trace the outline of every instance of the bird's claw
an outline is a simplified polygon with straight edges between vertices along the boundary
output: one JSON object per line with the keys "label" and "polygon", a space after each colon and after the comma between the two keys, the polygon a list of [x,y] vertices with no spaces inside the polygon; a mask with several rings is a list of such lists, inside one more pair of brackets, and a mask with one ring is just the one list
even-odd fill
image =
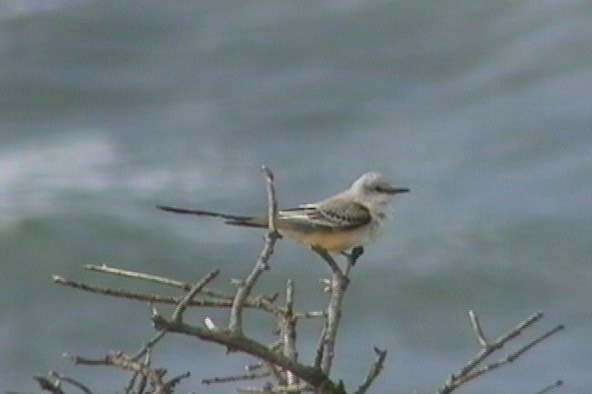
{"label": "bird's claw", "polygon": [[348,259],[349,263],[353,266],[357,263],[358,259],[363,255],[364,251],[364,250],[363,246],[357,246],[352,249],[350,253],[342,252],[343,255]]}

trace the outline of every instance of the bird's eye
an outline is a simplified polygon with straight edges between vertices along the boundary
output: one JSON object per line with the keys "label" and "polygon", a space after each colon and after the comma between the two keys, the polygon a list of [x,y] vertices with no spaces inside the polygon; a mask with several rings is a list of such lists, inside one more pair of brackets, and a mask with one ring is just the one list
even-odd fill
{"label": "bird's eye", "polygon": [[374,190],[377,192],[384,192],[385,190],[384,188],[378,185],[374,187]]}

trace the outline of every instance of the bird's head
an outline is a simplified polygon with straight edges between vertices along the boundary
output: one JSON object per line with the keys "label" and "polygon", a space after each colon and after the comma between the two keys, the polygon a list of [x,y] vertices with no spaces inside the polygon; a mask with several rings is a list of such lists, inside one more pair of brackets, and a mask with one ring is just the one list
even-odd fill
{"label": "bird's head", "polygon": [[396,194],[405,193],[411,191],[407,188],[393,186],[382,174],[375,172],[368,172],[363,175],[354,182],[350,189],[356,201],[368,207],[383,208],[390,203]]}

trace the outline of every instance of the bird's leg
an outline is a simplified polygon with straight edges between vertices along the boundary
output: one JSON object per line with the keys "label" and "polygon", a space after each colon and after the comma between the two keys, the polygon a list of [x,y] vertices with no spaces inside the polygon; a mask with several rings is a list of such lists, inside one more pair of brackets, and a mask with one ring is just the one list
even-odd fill
{"label": "bird's leg", "polygon": [[351,252],[351,261],[352,265],[355,265],[359,258],[363,255],[364,251],[364,247],[362,246],[358,246],[354,248],[353,248]]}
{"label": "bird's leg", "polygon": [[363,246],[357,246],[352,249],[350,253],[344,252],[341,253],[347,258],[349,263],[353,266],[357,263],[358,259],[363,255],[364,251],[364,250]]}

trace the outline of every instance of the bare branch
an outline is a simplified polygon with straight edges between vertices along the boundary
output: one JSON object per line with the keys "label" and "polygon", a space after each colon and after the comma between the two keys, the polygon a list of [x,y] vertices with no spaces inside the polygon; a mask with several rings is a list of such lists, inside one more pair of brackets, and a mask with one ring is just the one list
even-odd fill
{"label": "bare branch", "polygon": [[171,319],[181,321],[183,315],[188,305],[203,288],[219,275],[220,270],[214,270],[210,272],[197,282],[195,284],[185,296],[177,305]]}
{"label": "bare branch", "polygon": [[491,346],[496,346],[500,348],[506,343],[516,337],[522,334],[523,331],[535,323],[539,320],[544,316],[543,312],[537,312],[532,315],[520,323],[513,329],[506,334],[497,339]]}
{"label": "bare branch", "polygon": [[[297,320],[294,316],[294,286],[292,280],[288,280],[286,287],[286,309],[284,315],[280,317],[280,325],[283,348],[284,355],[295,361],[298,359],[298,353],[296,347],[296,326]],[[298,380],[292,373],[288,372],[287,381],[288,385],[292,386],[298,384]]]}
{"label": "bare branch", "polygon": [[270,169],[265,166],[262,166],[262,170],[266,178],[267,189],[268,205],[268,209],[269,231],[276,234],[279,238],[279,234],[277,232],[277,225],[276,227],[278,212],[278,204],[274,184],[274,175]]}
{"label": "bare branch", "polygon": [[253,269],[246,279],[239,284],[231,307],[229,323],[229,330],[235,334],[242,334],[242,314],[246,300],[255,284],[264,271],[269,268],[268,263],[269,259],[273,253],[276,241],[281,237],[275,229],[275,219],[277,216],[277,203],[274,185],[273,184],[273,175],[267,167],[262,167],[266,177],[269,208],[269,223],[270,229],[266,235],[264,247]]}
{"label": "bare branch", "polygon": [[558,325],[550,330],[546,332],[517,351],[507,357],[508,362],[512,362],[523,354],[549,337],[564,329],[564,325]]}
{"label": "bare branch", "polygon": [[342,391],[323,372],[316,368],[303,365],[291,359],[276,351],[274,351],[256,341],[231,331],[212,330],[202,327],[194,326],[168,319],[157,314],[152,317],[152,319],[156,329],[179,333],[199,338],[206,341],[220,344],[234,350],[249,354],[261,360],[265,360],[286,370],[290,371],[300,378],[319,390],[323,394],[342,394]]}
{"label": "bare branch", "polygon": [[89,365],[93,365],[114,366],[127,371],[137,372],[146,377],[156,386],[162,385],[165,383],[161,380],[165,372],[163,369],[157,370],[149,368],[125,356],[124,354],[119,352],[107,355],[100,359],[93,359],[80,356],[77,356],[66,353],[64,357],[71,360],[76,364]]}
{"label": "bare branch", "polygon": [[550,392],[556,388],[560,387],[563,385],[563,381],[561,380],[557,380],[557,381],[550,385],[544,388],[536,393],[534,394],[545,394]]}
{"label": "bare branch", "polygon": [[64,375],[57,372],[51,371],[49,375],[58,379],[59,379],[59,381],[68,383],[72,385],[77,388],[85,394],[93,394],[91,390],[88,387],[77,380]]}
{"label": "bare branch", "polygon": [[[102,265],[85,265],[84,268],[91,271],[104,273],[136,279],[166,285],[170,287],[181,289],[185,291],[189,291],[192,288],[193,284],[189,282],[180,281],[151,274],[134,271],[126,270],[114,267],[110,267],[104,264]],[[232,301],[234,296],[230,294],[226,294],[222,292],[204,287],[200,290],[200,294],[216,299]],[[258,296],[263,298],[272,302],[277,295],[273,294],[274,295],[262,296]],[[179,301],[177,300],[171,303],[176,303]],[[229,306],[232,304],[223,304]]]}
{"label": "bare branch", "polygon": [[442,387],[438,389],[438,394],[447,394],[452,392],[462,385],[484,374],[514,361],[523,354],[552,335],[563,329],[563,326],[558,326],[540,336],[517,351],[496,362],[490,363],[478,369],[476,368],[483,363],[485,359],[504,346],[510,341],[523,333],[528,328],[543,317],[543,313],[539,311],[521,322],[515,327],[497,339],[491,342],[485,336],[477,315],[473,311],[469,311],[469,316],[472,327],[482,347],[481,351],[472,359],[456,374],[451,375]]}
{"label": "bare branch", "polygon": [[341,281],[347,281],[348,279],[343,272],[335,260],[328,251],[322,248],[315,246],[310,248],[319,255],[329,266],[334,275],[338,276]]}
{"label": "bare branch", "polygon": [[474,312],[473,310],[469,310],[468,312],[470,320],[472,327],[476,334],[479,341],[479,343],[483,348],[487,348],[490,346],[486,339],[482,328],[479,321],[478,317]]}
{"label": "bare branch", "polygon": [[189,372],[184,373],[167,381],[164,380],[167,370],[159,368],[153,368],[143,363],[138,362],[120,352],[116,352],[105,356],[99,359],[94,359],[66,354],[62,355],[76,364],[89,365],[95,365],[112,366],[124,370],[132,372],[144,378],[154,389],[154,393],[160,393],[164,394],[172,393],[172,389],[183,379],[190,376]]}
{"label": "bare branch", "polygon": [[160,331],[150,339],[135,355],[131,356],[132,361],[136,361],[140,358],[149,353],[154,346],[165,336],[166,332],[162,331]]}
{"label": "bare branch", "polygon": [[261,393],[265,394],[284,393],[293,393],[291,394],[299,393],[308,387],[305,385],[297,385],[277,386],[273,387],[270,385],[266,385],[261,388],[251,388],[253,387],[239,388],[237,391],[240,393]]}
{"label": "bare branch", "polygon": [[[329,374],[334,356],[334,352],[337,334],[341,318],[343,303],[345,292],[349,283],[349,279],[339,267],[337,263],[327,251],[321,248],[313,247],[312,249],[328,264],[332,272],[330,283],[330,296],[329,303],[327,307],[327,318],[322,333],[316,357],[315,364],[319,366],[324,373]],[[348,260],[348,265],[346,271],[348,274],[352,263]]]}
{"label": "bare branch", "polygon": [[232,376],[222,377],[218,377],[207,379],[202,379],[202,383],[208,385],[220,383],[224,383],[240,381],[260,379],[261,378],[267,377],[272,373],[268,372],[264,372],[262,373],[254,373]]}
{"label": "bare branch", "polygon": [[110,267],[105,264],[99,265],[93,265],[89,264],[84,266],[85,269],[92,271],[112,274],[118,276],[147,281],[187,290],[190,288],[190,284],[150,274],[127,270],[114,267]]}
{"label": "bare branch", "polygon": [[[52,279],[54,283],[89,292],[104,295],[147,302],[153,304],[162,304],[177,305],[179,301],[178,297],[161,296],[159,295],[135,292],[127,290],[102,287],[68,279],[58,275],[53,275]],[[231,308],[233,304],[232,300],[233,296],[222,296],[222,293],[209,290],[202,289],[202,293],[209,296],[216,294],[213,298],[221,298],[219,299],[207,299],[193,300],[187,305],[189,306],[223,308]],[[256,309],[275,314],[279,313],[279,310],[272,304],[275,300],[276,294],[269,296],[259,296],[247,298],[244,303],[244,307]],[[188,283],[186,287],[184,284],[181,288],[189,291],[192,287]]]}
{"label": "bare branch", "polygon": [[355,394],[365,394],[378,376],[382,371],[387,353],[387,351],[379,349],[376,347],[373,348],[377,357],[375,361],[372,365],[364,381],[356,391]]}
{"label": "bare branch", "polygon": [[560,325],[545,333],[521,348],[517,351],[513,353],[507,355],[503,358],[495,362],[490,363],[486,365],[481,368],[475,370],[471,373],[466,375],[465,381],[473,380],[481,375],[489,372],[502,366],[513,362],[526,352],[547,338],[556,333],[564,329],[564,326]]}

